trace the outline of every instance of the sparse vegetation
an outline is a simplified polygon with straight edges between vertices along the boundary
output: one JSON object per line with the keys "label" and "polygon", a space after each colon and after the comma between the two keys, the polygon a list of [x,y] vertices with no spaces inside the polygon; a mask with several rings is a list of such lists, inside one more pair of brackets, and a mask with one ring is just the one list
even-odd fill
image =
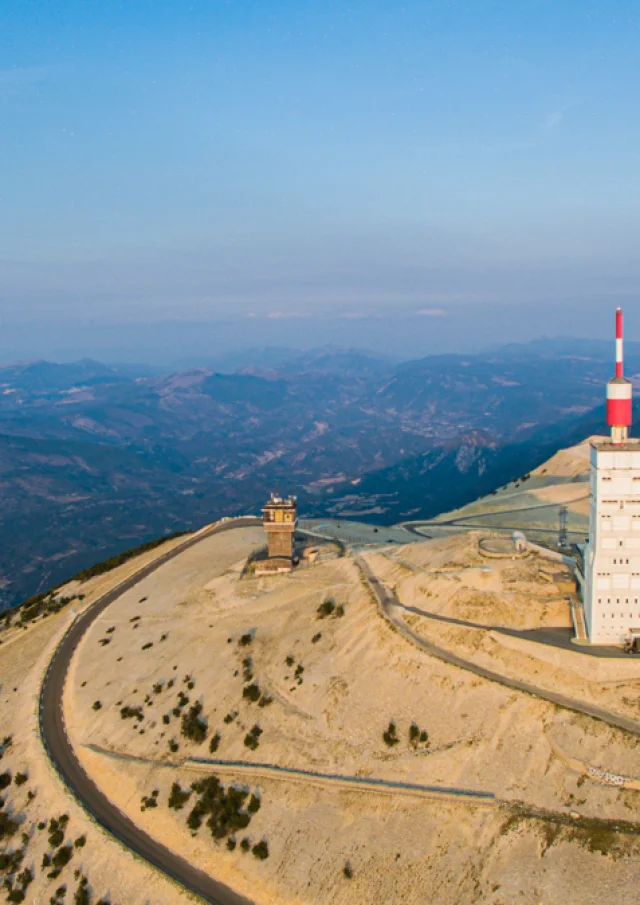
{"label": "sparse vegetation", "polygon": [[344,605],[342,604],[337,605],[333,597],[329,597],[317,608],[317,619],[324,619],[331,616],[334,618],[340,618],[345,615]]}
{"label": "sparse vegetation", "polygon": [[216,732],[211,738],[209,748],[210,753],[214,753],[218,750],[221,739],[221,736],[219,732]]}
{"label": "sparse vegetation", "polygon": [[199,796],[187,819],[187,824],[192,831],[196,833],[202,824],[204,818],[208,816],[207,824],[215,841],[234,835],[239,830],[247,828],[251,820],[251,814],[244,809],[245,802],[249,794],[246,790],[232,786],[225,788],[216,776],[210,776],[192,784],[193,791]]}
{"label": "sparse vegetation", "polygon": [[[91,578],[109,571],[126,562],[132,558],[153,549],[169,540],[182,536],[187,532],[183,531],[179,531],[166,536],[149,541],[138,546],[131,548],[100,563],[97,563],[90,567],[81,571],[74,576],[72,580],[84,582]],[[147,598],[142,598],[139,602],[143,602]]]}
{"label": "sparse vegetation", "polygon": [[317,609],[317,618],[322,619],[330,616],[334,613],[336,606],[334,599],[330,597],[325,600]]}
{"label": "sparse vegetation", "polygon": [[15,775],[14,779],[14,783],[16,786],[20,786],[27,782],[28,778],[28,774],[20,772]]}
{"label": "sparse vegetation", "polygon": [[259,737],[263,734],[263,730],[255,723],[251,730],[247,734],[244,739],[244,745],[251,750],[256,750],[259,744]]}
{"label": "sparse vegetation", "polygon": [[388,747],[392,747],[398,744],[399,740],[397,736],[397,731],[395,722],[390,721],[387,729],[383,733],[383,739],[385,743]]}
{"label": "sparse vegetation", "polygon": [[157,798],[159,793],[158,790],[154,790],[150,796],[143,796],[141,800],[141,811],[145,811],[147,809],[152,809],[158,806]]}
{"label": "sparse vegetation", "polygon": [[253,703],[257,702],[261,696],[261,691],[257,681],[243,688],[243,698]]}
{"label": "sparse vegetation", "polygon": [[225,716],[223,720],[224,724],[229,724],[233,722],[237,717],[238,714],[237,711],[232,711]]}
{"label": "sparse vegetation", "polygon": [[425,747],[429,747],[429,738],[426,730],[421,730],[417,724],[413,722],[410,727],[409,732],[409,741],[411,746],[416,750],[420,744]]}
{"label": "sparse vegetation", "polygon": [[181,731],[183,736],[197,743],[201,743],[206,738],[207,726],[206,721],[200,718],[200,714],[203,708],[201,703],[196,702],[182,718]]}
{"label": "sparse vegetation", "polygon": [[134,718],[140,722],[144,719],[144,714],[142,708],[139,706],[132,707],[128,705],[126,705],[121,708],[120,713],[122,719]]}
{"label": "sparse vegetation", "polygon": [[240,638],[238,642],[240,646],[247,646],[251,644],[253,640],[253,637],[251,633],[244,633]]}
{"label": "sparse vegetation", "polygon": [[255,845],[254,845],[252,849],[252,853],[256,858],[260,860],[266,860],[269,856],[269,851],[267,842],[263,839]]}
{"label": "sparse vegetation", "polygon": [[172,786],[168,801],[169,808],[176,810],[181,810],[192,794],[192,790],[183,790],[177,782],[174,782]]}

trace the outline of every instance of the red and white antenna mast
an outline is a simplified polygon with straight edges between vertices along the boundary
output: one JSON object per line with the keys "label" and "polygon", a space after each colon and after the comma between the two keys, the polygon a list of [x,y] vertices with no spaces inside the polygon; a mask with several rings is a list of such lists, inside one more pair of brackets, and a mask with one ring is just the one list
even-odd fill
{"label": "red and white antenna mast", "polygon": [[623,377],[623,328],[622,309],[616,308],[616,354],[615,377],[607,383],[606,421],[611,430],[611,439],[613,444],[620,445],[626,442],[628,438],[628,430],[632,422],[632,384]]}

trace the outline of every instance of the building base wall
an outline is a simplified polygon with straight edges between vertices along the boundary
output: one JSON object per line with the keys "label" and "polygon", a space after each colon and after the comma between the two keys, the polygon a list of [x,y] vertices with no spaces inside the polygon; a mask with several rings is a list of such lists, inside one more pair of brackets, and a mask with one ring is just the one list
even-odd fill
{"label": "building base wall", "polygon": [[291,559],[293,558],[293,532],[289,531],[278,531],[270,530],[268,533],[268,552],[269,558],[280,557]]}

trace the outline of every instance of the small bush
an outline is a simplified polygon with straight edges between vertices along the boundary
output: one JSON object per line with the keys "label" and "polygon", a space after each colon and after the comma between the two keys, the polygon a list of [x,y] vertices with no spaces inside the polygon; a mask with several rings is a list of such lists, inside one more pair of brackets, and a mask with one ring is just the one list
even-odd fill
{"label": "small bush", "polygon": [[4,771],[0,776],[0,790],[3,790],[8,787],[11,783],[12,779],[10,771]]}
{"label": "small bush", "polygon": [[244,633],[240,638],[238,642],[240,646],[247,646],[251,644],[253,640],[253,637],[251,633]]}
{"label": "small bush", "polygon": [[353,878],[353,871],[351,866],[349,862],[346,862],[343,868],[343,874],[345,878],[349,880]]}
{"label": "small bush", "polygon": [[169,750],[173,753],[177,752],[179,750],[179,746],[178,742],[174,739],[173,739],[169,741]]}
{"label": "small bush", "polygon": [[76,890],[74,897],[74,905],[90,905],[90,897],[88,887],[88,882],[86,877],[82,877]]}
{"label": "small bush", "polygon": [[247,811],[251,814],[255,814],[260,809],[261,803],[260,799],[253,793],[250,798],[249,802],[247,806]]}
{"label": "small bush", "polygon": [[221,739],[220,733],[216,732],[211,738],[209,748],[210,753],[214,753],[218,750]]}
{"label": "small bush", "polygon": [[144,644],[141,649],[144,651],[150,649],[153,645],[153,643],[152,642],[148,642]]}
{"label": "small bush", "polygon": [[316,612],[317,612],[317,619],[323,619],[333,614],[336,607],[335,601],[331,598],[327,598],[318,608]]}
{"label": "small bush", "polygon": [[52,864],[57,868],[62,868],[68,864],[73,854],[72,845],[68,844],[61,847],[55,852],[52,858]]}
{"label": "small bush", "polygon": [[313,644],[315,644],[320,640],[322,636],[320,632],[318,632],[311,639]]}
{"label": "small bush", "polygon": [[236,847],[236,841],[234,837],[229,837],[227,840],[226,845],[228,850],[230,851],[234,851]]}
{"label": "small bush", "polygon": [[285,658],[285,662],[288,667],[292,667],[293,666],[295,661],[293,655],[289,655]]}
{"label": "small bush", "polygon": [[197,701],[182,718],[181,731],[183,736],[197,743],[201,743],[206,738],[207,726],[206,722],[199,717],[202,710],[202,705]]}
{"label": "small bush", "polygon": [[268,845],[265,839],[260,841],[260,842],[253,846],[252,851],[253,855],[260,860],[266,860],[269,856],[269,852]]}
{"label": "small bush", "polygon": [[267,706],[273,703],[273,698],[265,693],[263,693],[257,705],[262,708]]}
{"label": "small bush", "polygon": [[183,790],[177,782],[174,782],[172,786],[168,801],[168,806],[175,810],[181,810],[192,794],[192,790]]}
{"label": "small bush", "polygon": [[20,772],[15,775],[14,782],[16,786],[20,786],[27,782],[28,778],[28,774]]}
{"label": "small bush", "polygon": [[244,745],[251,750],[256,750],[259,744],[259,738],[263,732],[263,731],[256,723],[244,739]]}
{"label": "small bush", "polygon": [[229,713],[224,717],[223,721],[225,724],[229,724],[233,722],[236,718],[238,714],[236,713],[238,712],[234,711]]}
{"label": "small bush", "polygon": [[77,848],[82,848],[85,846],[86,842],[86,837],[87,836],[83,835],[79,837],[74,841],[74,847]]}
{"label": "small bush", "polygon": [[49,839],[49,843],[50,847],[55,848],[61,845],[64,840],[64,832],[61,828],[57,828],[53,830],[50,830]]}
{"label": "small bush", "polygon": [[244,837],[241,842],[240,845],[241,849],[245,852],[249,852],[251,845],[250,840],[246,837]]}
{"label": "small bush", "polygon": [[121,708],[120,713],[122,719],[133,718],[137,719],[138,721],[142,721],[144,717],[143,709],[139,706],[133,707],[127,705]]}
{"label": "small bush", "polygon": [[101,701],[97,700],[92,704],[92,709],[95,711],[99,711],[102,707],[102,705]]}
{"label": "small bush", "polygon": [[243,692],[243,697],[253,703],[257,702],[260,698],[261,694],[260,688],[257,682],[251,684],[244,687]]}
{"label": "small bush", "polygon": [[392,747],[398,744],[399,740],[397,736],[396,726],[394,722],[391,720],[387,729],[383,734],[383,739],[385,743],[388,747]]}

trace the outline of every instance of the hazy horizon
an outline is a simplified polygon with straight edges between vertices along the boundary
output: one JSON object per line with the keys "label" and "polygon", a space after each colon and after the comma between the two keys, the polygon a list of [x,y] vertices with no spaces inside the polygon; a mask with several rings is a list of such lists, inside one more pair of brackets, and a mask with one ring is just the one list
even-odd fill
{"label": "hazy horizon", "polygon": [[457,2],[313,2],[228,2],[89,4],[73,0],[54,5],[7,0],[0,12],[2,155],[0,289],[0,359],[97,357],[141,361],[200,355],[207,341],[215,351],[270,343],[308,347],[331,341],[411,357],[436,351],[468,351],[549,334],[608,338],[612,307],[625,305],[630,339],[640,310],[640,187],[636,157],[640,128],[636,116],[638,9],[632,2],[546,5],[534,0],[476,8]]}

